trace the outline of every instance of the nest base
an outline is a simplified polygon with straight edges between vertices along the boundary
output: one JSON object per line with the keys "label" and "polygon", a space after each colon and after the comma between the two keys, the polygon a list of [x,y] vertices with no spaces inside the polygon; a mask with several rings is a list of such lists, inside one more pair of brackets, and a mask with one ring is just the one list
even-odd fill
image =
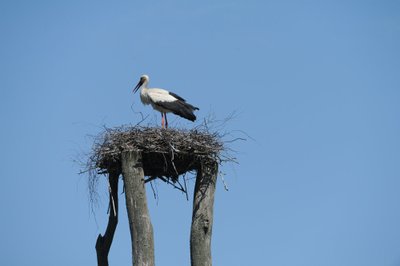
{"label": "nest base", "polygon": [[153,179],[157,177],[163,177],[174,182],[177,182],[179,176],[188,172],[198,169],[202,163],[213,162],[219,163],[219,154],[223,147],[222,143],[217,135],[195,129],[194,130],[170,129],[154,128],[134,126],[135,127],[120,127],[112,129],[107,129],[100,135],[95,143],[92,156],[90,162],[96,170],[98,174],[103,174],[121,170],[121,152],[129,150],[136,150],[142,153],[142,163],[144,175]]}

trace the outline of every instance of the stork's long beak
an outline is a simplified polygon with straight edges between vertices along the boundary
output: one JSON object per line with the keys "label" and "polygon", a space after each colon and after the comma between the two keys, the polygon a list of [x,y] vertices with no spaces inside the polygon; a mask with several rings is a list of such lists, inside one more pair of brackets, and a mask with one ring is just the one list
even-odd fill
{"label": "stork's long beak", "polygon": [[133,93],[136,93],[141,86],[143,85],[144,81],[144,79],[140,79],[140,80],[133,90]]}

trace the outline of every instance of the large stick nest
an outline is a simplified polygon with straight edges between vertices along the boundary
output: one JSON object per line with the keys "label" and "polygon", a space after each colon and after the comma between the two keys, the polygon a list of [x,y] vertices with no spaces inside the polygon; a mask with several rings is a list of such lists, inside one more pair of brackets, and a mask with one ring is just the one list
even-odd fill
{"label": "large stick nest", "polygon": [[133,150],[141,151],[142,155],[142,163],[145,176],[152,178],[163,177],[174,182],[177,181],[179,175],[183,174],[189,171],[196,170],[202,162],[220,162],[219,154],[225,148],[218,135],[196,129],[190,130],[153,128],[137,126],[125,126],[111,129],[107,128],[98,136],[93,147],[93,151],[89,159],[88,165],[91,170],[97,172],[94,174],[103,174],[112,171],[120,171],[120,159],[122,151]]}

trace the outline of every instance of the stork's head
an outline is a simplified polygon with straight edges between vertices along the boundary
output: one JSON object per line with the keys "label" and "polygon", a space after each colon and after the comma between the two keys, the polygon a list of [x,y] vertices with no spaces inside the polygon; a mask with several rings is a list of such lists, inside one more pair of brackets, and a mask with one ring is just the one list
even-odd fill
{"label": "stork's head", "polygon": [[147,85],[147,84],[149,81],[149,77],[146,75],[142,75],[138,83],[133,90],[133,93],[136,93],[140,87],[144,86],[142,85]]}

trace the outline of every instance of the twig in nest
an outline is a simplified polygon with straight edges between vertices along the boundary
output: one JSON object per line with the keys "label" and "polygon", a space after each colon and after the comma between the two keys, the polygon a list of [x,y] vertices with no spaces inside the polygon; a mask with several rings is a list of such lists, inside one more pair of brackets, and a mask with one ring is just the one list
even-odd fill
{"label": "twig in nest", "polygon": [[114,216],[115,217],[117,216],[116,212],[116,208],[114,198],[112,194],[112,189],[110,183],[109,184],[109,192],[111,200],[112,208]]}
{"label": "twig in nest", "polygon": [[221,179],[224,186],[224,189],[227,191],[229,191],[229,189],[225,181],[224,176],[225,174],[221,172],[220,173]]}
{"label": "twig in nest", "polygon": [[150,182],[150,184],[153,194],[154,200],[155,198],[158,206],[158,191],[157,193],[153,185],[153,182]]}

